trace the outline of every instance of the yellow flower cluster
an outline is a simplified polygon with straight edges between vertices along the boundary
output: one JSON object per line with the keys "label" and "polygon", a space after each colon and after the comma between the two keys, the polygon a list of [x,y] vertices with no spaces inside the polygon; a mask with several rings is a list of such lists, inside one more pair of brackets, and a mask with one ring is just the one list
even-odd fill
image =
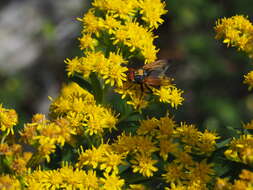
{"label": "yellow flower cluster", "polygon": [[[224,39],[223,42],[229,46],[236,47],[240,50],[243,51],[248,54],[250,58],[253,58],[253,25],[247,18],[242,15],[237,15],[230,18],[225,18],[218,20],[215,27],[216,33],[216,38],[219,39]],[[244,75],[244,81],[243,83],[249,85],[248,89],[251,90],[253,87],[253,70],[246,75]]]}
{"label": "yellow flower cluster", "polygon": [[240,50],[246,52],[252,59],[253,55],[253,26],[251,22],[248,19],[241,15],[237,15],[229,18],[224,18],[217,21],[215,28],[216,32],[216,38],[219,39],[224,38],[223,43],[227,44],[229,46],[236,47]]}
{"label": "yellow flower cluster", "polygon": [[75,130],[77,134],[82,135],[88,134],[89,136],[96,135],[101,135],[107,128],[110,132],[112,129],[116,129],[117,118],[111,109],[103,107],[104,106],[97,105],[92,94],[81,88],[78,84],[74,83],[70,83],[69,85],[64,86],[59,97],[55,99],[52,103],[50,108],[51,114],[54,118],[64,118],[67,122],[71,130]]}
{"label": "yellow flower cluster", "polygon": [[170,184],[183,184],[187,186],[191,185],[193,183],[199,183],[199,185],[204,186],[211,181],[212,177],[210,175],[214,175],[214,170],[212,169],[212,165],[207,163],[206,160],[199,161],[194,161],[192,155],[206,154],[207,155],[211,153],[215,150],[216,139],[218,138],[216,134],[206,131],[203,133],[199,131],[192,125],[181,124],[180,126],[171,118],[166,116],[159,119],[153,118],[141,121],[140,126],[137,130],[137,135],[129,135],[123,134],[119,136],[117,141],[112,145],[116,152],[120,153],[124,153],[126,152],[131,155],[130,163],[134,173],[137,172],[146,177],[152,177],[158,169],[156,165],[159,160],[154,159],[154,155],[158,155],[165,161],[171,160],[169,161],[164,169],[165,172],[162,176],[165,181]]}
{"label": "yellow flower cluster", "polygon": [[0,104],[0,128],[1,132],[7,133],[6,134],[7,136],[10,132],[12,135],[14,134],[13,127],[14,126],[16,125],[18,121],[18,117],[15,110],[11,109],[9,109],[3,108],[2,104]]}
{"label": "yellow flower cluster", "polygon": [[24,141],[25,142],[38,148],[38,157],[40,157],[40,162],[42,158],[45,158],[49,163],[50,159],[50,154],[54,152],[55,152],[56,146],[57,144],[61,146],[63,146],[64,145],[66,141],[70,141],[71,135],[77,134],[76,133],[75,128],[72,128],[67,120],[63,118],[59,118],[53,121],[50,121],[46,119],[45,115],[41,114],[35,114],[32,119],[32,123],[26,123],[23,130],[20,134]]}
{"label": "yellow flower cluster", "polygon": [[247,190],[251,190],[253,186],[253,172],[252,172],[248,170],[242,170],[241,174],[239,176],[240,179],[234,181],[234,183],[230,183],[228,178],[222,178],[224,179],[218,178],[215,185],[214,190]]}
{"label": "yellow flower cluster", "polygon": [[25,179],[27,189],[64,189],[95,190],[121,190],[121,188],[124,184],[124,181],[114,174],[110,175],[104,175],[104,177],[97,177],[95,171],[89,169],[86,173],[84,170],[75,169],[71,166],[67,165],[59,169],[55,170],[37,170],[26,176]]}
{"label": "yellow flower cluster", "polygon": [[[81,18],[77,19],[83,23],[82,37],[80,39],[80,48],[85,54],[81,57],[76,57],[72,59],[66,59],[67,69],[68,76],[81,75],[84,79],[89,80],[90,73],[95,73],[103,80],[105,84],[115,87],[115,92],[122,94],[122,98],[127,96],[128,100],[127,103],[131,105],[138,110],[145,108],[148,104],[147,97],[147,91],[142,93],[141,86],[129,81],[127,75],[129,67],[134,64],[132,61],[133,56],[143,60],[144,63],[152,63],[157,59],[156,55],[158,51],[154,45],[154,39],[157,37],[153,35],[153,30],[163,23],[162,15],[166,13],[165,4],[158,0],[94,0],[92,8]],[[169,86],[165,86],[154,90],[153,94],[159,96],[161,102],[169,103],[172,107],[176,107],[182,103],[183,99],[181,95],[182,91],[177,89],[174,84]]]}
{"label": "yellow flower cluster", "polygon": [[1,175],[0,178],[0,189],[3,190],[17,190],[21,189],[21,185],[19,181],[19,180],[12,176],[8,175]]}
{"label": "yellow flower cluster", "polygon": [[234,138],[230,143],[229,148],[225,151],[225,155],[230,159],[237,162],[241,162],[247,164],[252,164],[253,162],[253,135],[247,134],[249,135],[241,135],[238,139]]}

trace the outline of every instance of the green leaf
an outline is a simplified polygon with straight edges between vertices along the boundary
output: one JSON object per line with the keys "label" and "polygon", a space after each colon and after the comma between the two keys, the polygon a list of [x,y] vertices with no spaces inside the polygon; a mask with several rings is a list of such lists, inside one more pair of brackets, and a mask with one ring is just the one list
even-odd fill
{"label": "green leaf", "polygon": [[75,75],[69,79],[72,80],[70,81],[76,82],[79,86],[83,88],[89,92],[93,94],[93,89],[91,84],[81,76],[79,75]]}
{"label": "green leaf", "polygon": [[90,74],[90,78],[91,84],[93,88],[93,94],[97,103],[102,103],[103,101],[103,90],[99,79],[97,75],[93,72]]}
{"label": "green leaf", "polygon": [[228,145],[231,140],[231,138],[227,138],[229,139],[226,139],[216,144],[216,147],[219,149],[224,147]]}

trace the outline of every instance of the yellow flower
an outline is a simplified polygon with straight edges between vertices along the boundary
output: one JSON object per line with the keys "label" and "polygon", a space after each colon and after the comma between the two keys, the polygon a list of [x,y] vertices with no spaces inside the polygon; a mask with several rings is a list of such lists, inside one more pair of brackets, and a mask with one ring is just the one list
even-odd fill
{"label": "yellow flower", "polygon": [[184,178],[185,180],[185,174],[183,170],[183,166],[181,165],[179,165],[175,163],[171,163],[167,165],[165,169],[166,173],[164,174],[162,174],[163,179],[168,183],[180,183]]}
{"label": "yellow flower", "polygon": [[102,20],[103,24],[103,26],[107,29],[109,34],[113,34],[121,24],[120,21],[118,21],[115,17],[115,15],[107,14],[106,13],[105,20]]}
{"label": "yellow flower", "polygon": [[253,128],[253,121],[252,119],[249,123],[245,124],[243,124],[243,128],[245,129],[249,129],[252,130]]}
{"label": "yellow flower", "polygon": [[154,175],[152,174],[158,170],[154,165],[157,161],[158,160],[152,160],[152,158],[151,157],[144,154],[137,154],[134,156],[134,160],[131,160],[133,171],[134,173],[138,172],[144,176],[146,177],[150,177]]}
{"label": "yellow flower", "polygon": [[160,156],[164,159],[162,160],[167,160],[168,156],[169,153],[173,153],[177,152],[178,148],[177,149],[178,144],[174,143],[170,140],[166,139],[161,139],[160,142],[160,154],[159,152]]}
{"label": "yellow flower", "polygon": [[124,184],[124,180],[122,179],[114,173],[113,172],[110,176],[108,173],[104,173],[104,177],[106,178],[101,178],[100,180],[102,183],[103,187],[100,189],[105,190],[121,190]]}
{"label": "yellow flower", "polygon": [[137,184],[139,185],[130,185],[130,189],[127,190],[148,190],[148,188],[147,188],[143,185],[141,184]]}
{"label": "yellow flower", "polygon": [[88,13],[85,14],[83,18],[78,18],[79,21],[83,22],[84,26],[84,28],[83,32],[86,32],[90,34],[96,34],[94,35],[99,36],[100,28],[101,30],[101,25],[99,19],[99,17],[96,17],[94,14],[94,9],[89,9]]}
{"label": "yellow flower", "polygon": [[6,132],[7,136],[10,132],[13,136],[14,133],[13,128],[17,123],[18,121],[18,117],[16,111],[12,109],[7,109],[3,108],[3,107],[0,103],[0,129],[2,132]]}
{"label": "yellow flower", "polygon": [[108,61],[106,65],[106,69],[102,71],[101,72],[102,76],[103,74],[103,79],[105,79],[105,84],[110,84],[111,86],[115,86],[122,87],[123,85],[123,81],[125,81],[127,80],[127,76],[125,72],[129,70],[127,69],[129,68],[121,66],[121,64],[119,63],[115,63]]}
{"label": "yellow flower", "polygon": [[91,148],[93,149],[88,149],[84,151],[82,147],[80,148],[78,161],[77,165],[80,169],[81,168],[85,166],[91,166],[95,169],[102,160],[106,150],[101,146],[97,148],[93,147]]}
{"label": "yellow flower", "polygon": [[106,151],[102,160],[102,164],[100,165],[100,169],[103,170],[105,170],[106,173],[110,173],[111,172],[117,174],[119,173],[119,168],[118,170],[119,165],[124,163],[123,160],[124,159],[126,154],[117,154],[112,151]]}
{"label": "yellow flower", "polygon": [[230,159],[234,161],[241,162],[246,164],[250,164],[253,163],[253,135],[247,134],[249,135],[242,135],[237,139],[234,138],[230,143],[229,147],[230,148],[225,151],[225,156]]}
{"label": "yellow flower", "polygon": [[151,31],[143,27],[139,24],[136,22],[126,22],[125,25],[121,25],[115,32],[113,37],[112,38],[114,44],[122,43],[130,48],[130,52],[132,52],[136,50],[140,52],[144,57],[146,60],[144,61],[149,63],[152,62],[156,60],[156,55],[157,51],[154,45],[153,44],[154,39],[156,38]]}
{"label": "yellow flower", "polygon": [[19,181],[13,176],[7,175],[3,175],[3,173],[0,177],[0,189],[5,190],[16,190],[21,189],[21,185]]}
{"label": "yellow flower", "polygon": [[76,57],[71,60],[67,58],[64,62],[66,63],[67,67],[66,69],[68,77],[73,76],[75,72],[80,72],[80,67],[81,63],[79,58],[77,57]]}
{"label": "yellow flower", "polygon": [[92,4],[93,6],[106,11],[112,13],[117,17],[124,19],[130,19],[132,15],[133,16],[135,12],[135,8],[137,7],[137,0],[130,0],[132,1],[124,0],[94,0],[94,2]]}
{"label": "yellow flower", "polygon": [[82,34],[84,35],[80,38],[77,39],[80,41],[80,49],[83,50],[87,50],[88,48],[92,50],[95,50],[95,48],[98,44],[97,40],[90,35],[92,34]]}
{"label": "yellow flower", "polygon": [[149,24],[150,27],[158,28],[159,24],[162,24],[163,22],[163,18],[162,20],[161,15],[162,15],[168,12],[163,8],[165,8],[165,4],[163,1],[163,3],[159,0],[140,0],[139,5],[141,8],[141,9],[140,13],[143,14],[142,19]]}
{"label": "yellow flower", "polygon": [[45,158],[47,162],[50,162],[50,154],[55,152],[56,147],[54,143],[53,145],[51,142],[43,142],[42,144],[41,142],[38,148],[38,152],[41,157],[41,158]]}
{"label": "yellow flower", "polygon": [[182,99],[184,98],[180,95],[184,92],[178,89],[174,86],[173,85],[169,85],[167,86],[161,86],[161,88],[159,89],[154,89],[154,94],[158,96],[159,96],[160,103],[161,102],[169,103],[171,106],[172,107],[176,107],[176,109],[178,105],[181,105],[184,99]]}
{"label": "yellow flower", "polygon": [[195,181],[199,180],[201,184],[205,184],[209,183],[212,178],[211,179],[211,175],[214,175],[215,172],[214,171],[212,168],[213,164],[207,164],[205,159],[200,162],[196,162],[194,167],[189,168],[189,171],[188,176],[187,176],[190,181]]}
{"label": "yellow flower", "polygon": [[217,35],[216,33],[216,38],[219,39],[224,38],[223,43],[225,43],[229,46],[236,47],[240,50],[245,51],[251,58],[253,55],[253,44],[252,46],[253,41],[253,37],[252,33],[253,29],[253,25],[252,24],[248,19],[241,15],[237,15],[230,18],[224,18],[217,21],[216,24],[215,28]]}
{"label": "yellow flower", "polygon": [[197,145],[200,152],[202,152],[206,154],[213,152],[215,149],[216,144],[215,140],[220,138],[217,135],[217,134],[210,132],[206,130],[205,129],[204,133],[200,133],[202,134],[200,135],[198,145]]}
{"label": "yellow flower", "polygon": [[155,118],[154,117],[152,118],[147,120],[143,120],[140,122],[140,126],[137,130],[137,134],[140,135],[145,135],[147,134],[154,135],[154,134],[156,131],[156,129],[158,126],[159,121]]}
{"label": "yellow flower", "polygon": [[243,83],[248,85],[249,87],[248,88],[250,91],[253,87],[253,71],[250,72],[246,75],[244,75],[244,79]]}

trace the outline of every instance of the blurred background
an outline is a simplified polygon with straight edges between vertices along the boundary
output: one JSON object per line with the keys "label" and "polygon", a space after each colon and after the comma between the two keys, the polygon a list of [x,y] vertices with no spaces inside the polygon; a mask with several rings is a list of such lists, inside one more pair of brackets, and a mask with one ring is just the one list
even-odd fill
{"label": "blurred background", "polygon": [[[215,34],[213,28],[217,19],[225,16],[229,17],[238,14],[248,15],[252,21],[253,0],[240,1],[236,0],[167,0],[168,14],[162,18],[166,20],[155,33],[160,36],[155,42],[160,51],[157,57],[173,59],[172,75],[178,87],[184,90],[185,103],[173,112],[177,121],[185,121],[189,123],[194,123],[201,129],[208,128],[219,132],[228,131],[222,129],[229,129],[240,128],[243,123],[250,121],[253,111],[253,95],[247,90],[247,86],[242,83],[244,75],[252,69],[251,61],[242,53],[232,48],[227,48],[221,42],[214,39]],[[80,55],[78,38],[81,28],[81,23],[76,20],[77,17],[82,17],[89,7],[91,2],[86,0],[0,0],[0,103],[6,107],[16,109],[19,115],[20,123],[30,121],[32,114],[37,113],[47,113],[50,102],[48,96],[56,97],[62,84],[66,79],[64,59]]]}

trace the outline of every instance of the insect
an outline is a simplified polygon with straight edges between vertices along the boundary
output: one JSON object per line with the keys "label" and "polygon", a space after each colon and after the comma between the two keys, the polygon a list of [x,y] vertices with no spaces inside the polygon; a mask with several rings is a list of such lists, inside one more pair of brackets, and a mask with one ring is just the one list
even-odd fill
{"label": "insect", "polygon": [[132,68],[128,68],[128,78],[130,81],[141,85],[142,92],[143,91],[145,86],[147,89],[152,91],[149,86],[157,88],[161,86],[170,84],[172,79],[167,76],[167,72],[170,65],[168,60],[167,60],[161,59],[163,60],[158,60],[152,63],[144,65],[143,67],[136,69]]}

